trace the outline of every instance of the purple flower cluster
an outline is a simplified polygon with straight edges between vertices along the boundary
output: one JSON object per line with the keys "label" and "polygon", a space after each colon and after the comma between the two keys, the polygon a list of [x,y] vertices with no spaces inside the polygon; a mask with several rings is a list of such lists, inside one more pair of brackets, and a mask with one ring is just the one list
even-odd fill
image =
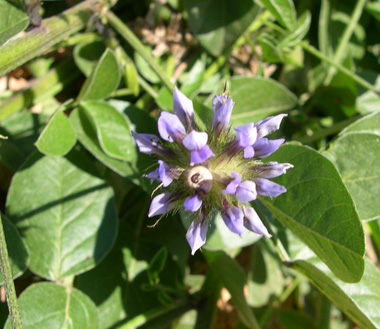
{"label": "purple flower cluster", "polygon": [[147,154],[154,154],[159,157],[157,169],[145,176],[153,181],[158,181],[166,191],[154,197],[151,203],[148,216],[150,217],[164,214],[171,210],[175,210],[183,207],[194,216],[186,235],[193,254],[205,244],[209,220],[215,209],[219,210],[226,225],[232,232],[241,235],[244,227],[253,232],[267,237],[271,236],[255,211],[248,203],[256,199],[258,195],[275,197],[287,191],[284,187],[269,180],[285,173],[292,165],[287,163],[265,162],[261,160],[276,151],[284,141],[284,138],[269,140],[266,136],[278,129],[282,120],[287,114],[272,116],[258,122],[246,124],[235,128],[235,134],[231,131],[229,123],[234,103],[230,97],[224,94],[214,96],[212,104],[214,114],[213,121],[207,132],[201,131],[195,121],[192,101],[175,88],[173,96],[174,114],[163,111],[158,120],[158,130],[161,137],[165,142],[155,135],[131,132],[140,151]]}

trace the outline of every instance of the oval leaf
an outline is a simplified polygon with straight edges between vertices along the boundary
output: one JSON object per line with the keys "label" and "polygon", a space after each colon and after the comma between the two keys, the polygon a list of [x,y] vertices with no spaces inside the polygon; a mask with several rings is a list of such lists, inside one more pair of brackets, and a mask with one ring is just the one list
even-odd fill
{"label": "oval leaf", "polygon": [[[23,329],[33,329],[37,328],[41,329],[62,328],[99,329],[97,311],[95,306],[91,299],[81,292],[74,288],[66,287],[52,283],[37,283],[27,288],[19,297],[19,305]],[[12,329],[9,317],[4,329]]]}
{"label": "oval leaf", "polygon": [[52,117],[39,137],[35,145],[36,145],[39,151],[47,155],[52,155],[61,156],[67,154],[72,148],[76,142],[76,135],[74,130],[70,122],[66,116],[61,110],[52,116]]}
{"label": "oval leaf", "polygon": [[78,67],[81,71],[86,77],[90,76],[95,69],[100,57],[101,57],[105,50],[104,42],[100,40],[78,45],[74,48],[73,57],[75,62]]}
{"label": "oval leaf", "polygon": [[[6,241],[8,253],[9,260],[13,278],[17,278],[25,272],[27,266],[29,255],[27,248],[22,239],[17,229],[12,222],[8,220],[6,216],[2,215],[0,219],[2,221],[4,233]],[[4,281],[1,273],[0,274],[0,285],[3,285]]]}
{"label": "oval leaf", "polygon": [[231,123],[235,126],[260,120],[268,116],[281,112],[291,110],[297,103],[297,97],[281,84],[271,79],[259,77],[239,77],[231,80],[230,93],[232,98],[236,103],[231,116]]}
{"label": "oval leaf", "polygon": [[117,231],[117,215],[113,197],[113,190],[102,180],[96,177],[96,172],[93,166],[84,155],[77,153],[71,153],[66,158],[58,157],[43,157],[39,154],[35,153],[27,160],[22,169],[13,178],[7,200],[7,213],[9,217],[18,227],[30,252],[30,268],[34,273],[51,280],[56,280],[85,271],[93,267],[106,255],[113,244]]}
{"label": "oval leaf", "polygon": [[363,256],[365,251],[364,233],[352,200],[338,172],[332,163],[326,158],[313,149],[297,144],[287,144],[280,148],[273,159],[279,162],[288,162],[294,165],[294,169],[290,170],[287,174],[280,177],[275,181],[287,188],[287,192],[272,200],[265,198],[260,199],[265,205],[280,221],[284,225],[292,231],[323,260],[337,277],[346,282],[358,282],[363,274],[364,266]]}
{"label": "oval leaf", "polygon": [[116,89],[119,83],[120,75],[119,68],[116,57],[111,49],[106,49],[106,50],[100,59],[94,70],[84,83],[82,88],[78,97],[79,100],[98,100],[102,99],[106,97],[112,92]]}
{"label": "oval leaf", "polygon": [[22,10],[15,5],[8,1],[0,0],[0,45],[10,38],[22,31],[26,29],[29,23],[29,19],[27,14]]}
{"label": "oval leaf", "polygon": [[236,42],[236,41],[245,31],[253,21],[259,9],[252,0],[235,0],[233,4],[227,0],[185,0],[185,6],[188,16],[188,23],[189,27],[196,36],[199,42],[208,52],[214,56],[219,56]]}
{"label": "oval leaf", "polygon": [[80,108],[82,109],[93,124],[95,126],[99,142],[104,152],[108,155],[117,159],[124,160],[131,160],[131,157],[134,157],[134,150],[135,148],[129,125],[126,117],[111,106],[106,103],[100,102],[82,102]]}

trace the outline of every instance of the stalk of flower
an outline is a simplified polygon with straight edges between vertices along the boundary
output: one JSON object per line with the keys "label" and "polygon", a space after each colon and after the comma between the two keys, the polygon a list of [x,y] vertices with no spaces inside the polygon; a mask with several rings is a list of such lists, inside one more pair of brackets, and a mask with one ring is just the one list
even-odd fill
{"label": "stalk of flower", "polygon": [[232,130],[229,123],[234,103],[225,93],[214,96],[212,103],[214,118],[206,131],[201,131],[195,121],[192,101],[176,88],[173,95],[174,114],[162,111],[158,120],[158,130],[162,141],[158,136],[131,132],[141,153],[152,154],[158,157],[158,168],[145,176],[152,181],[158,181],[163,189],[162,193],[154,197],[151,203],[148,215],[150,217],[166,214],[171,211],[176,211],[183,207],[193,219],[185,235],[193,254],[206,243],[207,230],[212,216],[216,211],[220,211],[224,222],[231,232],[241,235],[245,229],[266,237],[272,237],[253,208],[249,206],[249,202],[253,201],[260,195],[275,197],[286,192],[286,188],[269,180],[283,174],[293,166],[287,163],[265,162],[261,160],[276,151],[284,141],[283,138],[270,140],[266,136],[278,129],[285,114],[272,116],[258,122],[242,125]]}

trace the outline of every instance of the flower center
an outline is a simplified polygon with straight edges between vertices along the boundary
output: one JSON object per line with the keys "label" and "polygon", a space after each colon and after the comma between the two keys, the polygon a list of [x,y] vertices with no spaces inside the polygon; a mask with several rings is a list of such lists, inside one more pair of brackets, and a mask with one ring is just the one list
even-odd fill
{"label": "flower center", "polygon": [[188,186],[197,191],[201,193],[206,194],[210,192],[212,185],[213,177],[210,171],[206,168],[202,166],[196,166],[189,171],[187,175],[187,180]]}

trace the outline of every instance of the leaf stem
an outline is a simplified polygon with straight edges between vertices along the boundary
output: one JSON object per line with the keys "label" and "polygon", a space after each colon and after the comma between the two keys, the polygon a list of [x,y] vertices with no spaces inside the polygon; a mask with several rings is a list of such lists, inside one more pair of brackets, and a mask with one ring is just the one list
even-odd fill
{"label": "leaf stem", "polygon": [[7,248],[1,217],[0,213],[0,269],[4,280],[4,284],[7,301],[8,303],[9,315],[12,326],[13,329],[21,329],[22,327],[21,317],[19,311],[17,297],[14,284],[12,277],[11,267],[10,266]]}
{"label": "leaf stem", "polygon": [[377,94],[378,95],[380,95],[380,90],[377,90],[376,87],[369,83],[365,80],[342,65],[335,62],[331,59],[309,44],[304,41],[300,43],[300,44],[304,50],[308,52],[323,61],[329,64],[347,76],[366,89],[371,91]]}
{"label": "leaf stem", "polygon": [[111,11],[108,11],[106,16],[111,27],[115,29],[145,60],[151,68],[158,76],[165,86],[172,92],[174,91],[174,85],[170,81],[166,74],[161,68],[151,55],[146,49],[144,45],[128,27]]}

